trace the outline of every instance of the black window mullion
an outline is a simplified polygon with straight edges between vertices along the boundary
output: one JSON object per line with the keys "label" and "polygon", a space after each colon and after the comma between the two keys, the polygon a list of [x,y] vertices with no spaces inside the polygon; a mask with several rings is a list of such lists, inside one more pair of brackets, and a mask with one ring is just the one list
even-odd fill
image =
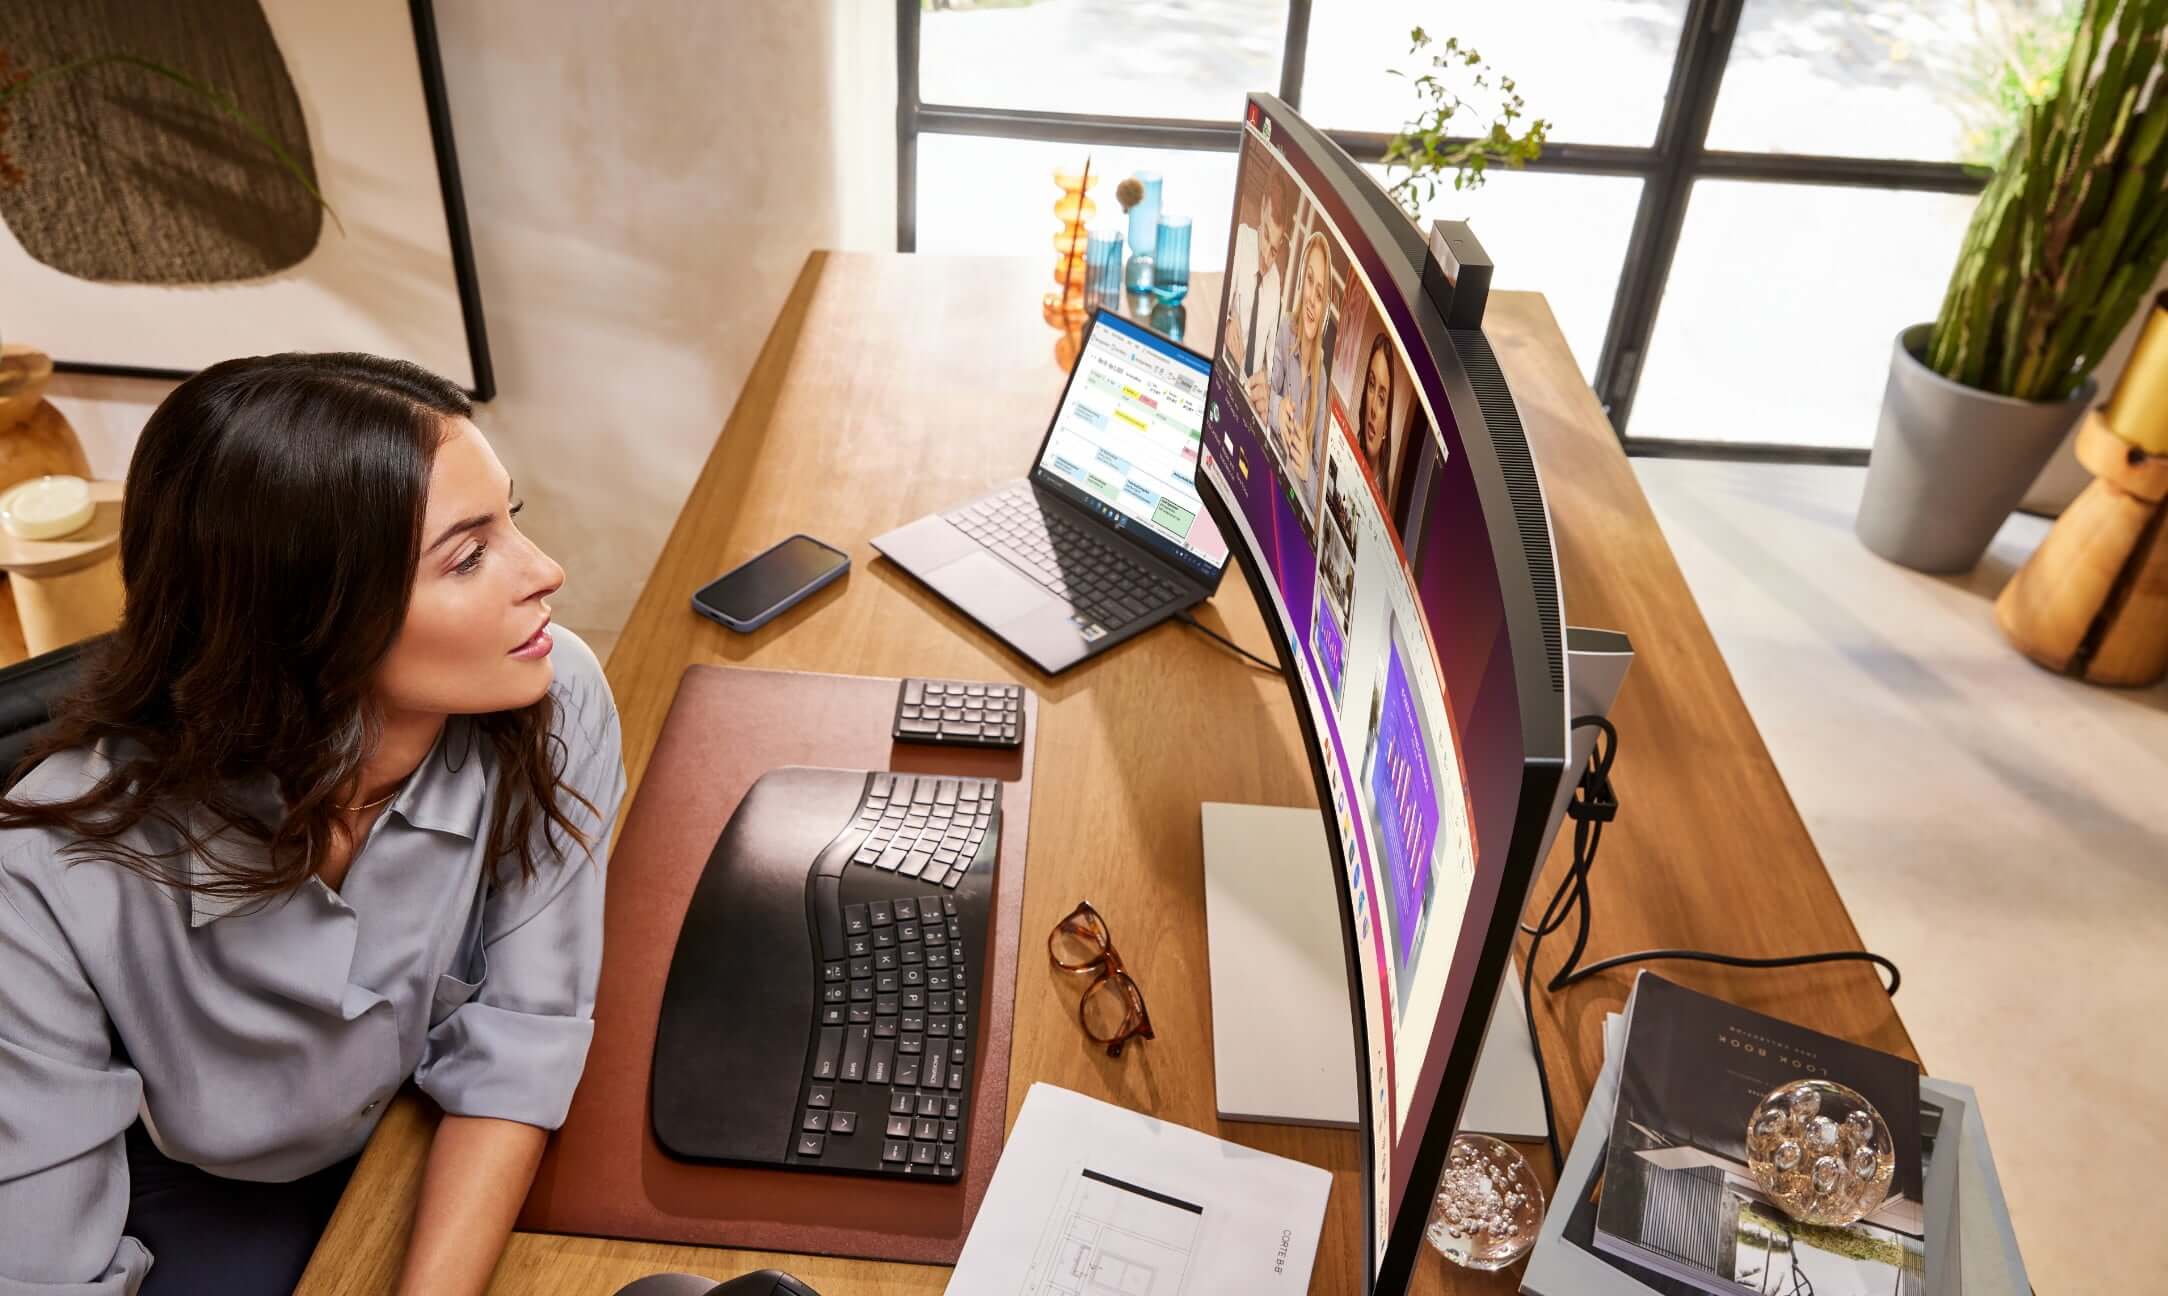
{"label": "black window mullion", "polygon": [[1299,111],[1306,68],[1306,50],[1312,0],[1290,0],[1278,97]]}
{"label": "black window mullion", "polygon": [[1744,0],[1691,0],[1657,132],[1657,167],[1644,186],[1593,385],[1623,443],[1632,404],[1665,285],[1679,241],[1688,200]]}
{"label": "black window mullion", "polygon": [[921,108],[919,67],[921,37],[920,0],[897,0],[897,156],[896,193],[897,250],[901,253],[915,252],[916,188],[916,154]]}

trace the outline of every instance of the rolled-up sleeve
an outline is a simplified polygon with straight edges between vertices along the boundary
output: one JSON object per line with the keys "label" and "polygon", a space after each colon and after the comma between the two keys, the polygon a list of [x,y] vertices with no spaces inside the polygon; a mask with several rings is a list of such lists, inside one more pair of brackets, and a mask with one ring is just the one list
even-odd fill
{"label": "rolled-up sleeve", "polygon": [[123,1136],[137,1114],[142,1089],[135,1071],[113,1056],[106,1014],[66,936],[63,922],[40,889],[18,871],[19,856],[0,857],[0,1296],[122,1296],[134,1292],[151,1266],[151,1256],[138,1241],[123,1235],[131,1196]]}
{"label": "rolled-up sleeve", "polygon": [[510,868],[488,888],[483,917],[484,972],[473,996],[430,1029],[415,1080],[449,1114],[509,1119],[553,1130],[562,1125],[586,1061],[601,956],[605,864],[610,837],[626,788],[617,711],[592,655],[580,644],[574,669],[560,668],[554,730],[564,743],[563,783],[593,805],[593,811],[566,796],[560,805],[587,837],[587,849],[558,830],[553,845],[538,824],[533,842],[535,877],[522,882]]}

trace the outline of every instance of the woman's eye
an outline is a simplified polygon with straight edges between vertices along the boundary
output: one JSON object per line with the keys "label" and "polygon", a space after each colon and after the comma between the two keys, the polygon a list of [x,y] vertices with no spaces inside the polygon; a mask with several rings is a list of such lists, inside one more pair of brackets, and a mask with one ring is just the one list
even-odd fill
{"label": "woman's eye", "polygon": [[467,574],[478,568],[483,555],[486,551],[487,547],[486,543],[478,543],[472,552],[453,569],[456,574]]}
{"label": "woman's eye", "polygon": [[512,504],[508,510],[509,516],[517,517],[524,508],[524,501],[523,499]]}

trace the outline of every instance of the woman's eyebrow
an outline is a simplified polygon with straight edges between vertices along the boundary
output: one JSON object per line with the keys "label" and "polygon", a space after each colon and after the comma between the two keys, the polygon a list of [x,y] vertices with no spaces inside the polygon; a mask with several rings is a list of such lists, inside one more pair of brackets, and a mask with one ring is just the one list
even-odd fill
{"label": "woman's eyebrow", "polygon": [[[451,524],[424,551],[425,555],[435,550],[456,535],[487,525],[493,518],[495,514],[482,514],[473,516]],[[512,498],[514,491],[514,483],[508,480],[507,499]]]}

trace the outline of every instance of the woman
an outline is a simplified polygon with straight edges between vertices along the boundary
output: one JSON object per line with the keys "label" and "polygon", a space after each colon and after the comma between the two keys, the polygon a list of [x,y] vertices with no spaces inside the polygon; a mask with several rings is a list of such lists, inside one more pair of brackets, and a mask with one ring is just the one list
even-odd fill
{"label": "woman", "polygon": [[47,1292],[235,1296],[291,1291],[358,1151],[409,1076],[445,1109],[426,1168],[402,1288],[416,1293],[480,1292],[584,1065],[600,951],[603,852],[624,790],[617,711],[591,652],[548,620],[563,570],[515,528],[511,484],[455,387],[412,365],[357,355],[285,355],[225,362],[179,385],[147,422],[130,466],[121,542],[126,612],[0,814],[0,1296]]}
{"label": "woman", "polygon": [[1308,521],[1316,447],[1321,446],[1329,402],[1324,397],[1326,374],[1324,330],[1331,276],[1326,234],[1316,231],[1305,243],[1300,291],[1293,328],[1280,328],[1271,370],[1272,428],[1283,451],[1283,464],[1301,516]]}
{"label": "woman", "polygon": [[1366,361],[1359,410],[1360,426],[1359,447],[1372,472],[1382,496],[1390,501],[1392,496],[1389,475],[1390,438],[1390,416],[1392,397],[1392,364],[1389,344],[1381,332],[1374,337]]}

